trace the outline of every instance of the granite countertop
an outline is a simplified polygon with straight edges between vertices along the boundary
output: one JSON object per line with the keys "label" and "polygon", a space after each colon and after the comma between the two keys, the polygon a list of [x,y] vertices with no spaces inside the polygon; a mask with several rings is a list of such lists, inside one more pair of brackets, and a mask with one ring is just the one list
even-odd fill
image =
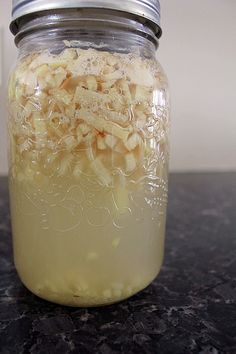
{"label": "granite countertop", "polygon": [[36,297],[26,290],[20,282],[13,266],[7,184],[6,179],[0,179],[0,354],[22,354],[35,353],[39,354],[88,353],[104,354],[117,353],[156,353],[160,354],[221,353],[236,354],[236,174],[171,174],[170,187],[165,262],[160,275],[147,289],[127,301],[109,307],[85,309],[68,308],[51,304]]}

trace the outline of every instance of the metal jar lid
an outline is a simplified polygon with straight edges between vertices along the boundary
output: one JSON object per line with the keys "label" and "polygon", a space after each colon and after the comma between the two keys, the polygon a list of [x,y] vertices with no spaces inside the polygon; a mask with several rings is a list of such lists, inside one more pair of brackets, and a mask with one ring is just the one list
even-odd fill
{"label": "metal jar lid", "polygon": [[[139,17],[151,22],[155,26],[160,28],[160,5],[159,0],[13,0],[12,17],[12,24],[19,18],[25,15],[36,13],[42,11],[59,9],[80,8],[102,9],[120,11],[127,13],[132,14]],[[159,38],[161,34],[161,30],[157,31],[157,35]]]}

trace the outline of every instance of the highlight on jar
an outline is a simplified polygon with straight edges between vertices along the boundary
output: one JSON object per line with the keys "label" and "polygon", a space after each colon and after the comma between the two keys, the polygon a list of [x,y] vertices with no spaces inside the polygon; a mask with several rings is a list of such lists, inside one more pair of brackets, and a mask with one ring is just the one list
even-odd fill
{"label": "highlight on jar", "polygon": [[10,79],[9,90],[10,121],[9,126],[11,146],[10,151],[10,185],[15,264],[23,283],[35,294],[45,299],[70,306],[88,306],[109,304],[125,299],[145,288],[156,277],[162,264],[166,214],[169,146],[168,142],[169,112],[166,78],[159,64],[155,61],[133,53],[123,54],[92,49],[71,48],[66,40],[65,47],[58,55],[46,50],[32,52],[20,58]]}

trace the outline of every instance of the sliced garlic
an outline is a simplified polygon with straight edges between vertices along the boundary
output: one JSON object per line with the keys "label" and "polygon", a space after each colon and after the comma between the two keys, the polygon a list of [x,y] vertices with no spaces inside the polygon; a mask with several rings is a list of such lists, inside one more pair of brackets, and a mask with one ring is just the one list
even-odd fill
{"label": "sliced garlic", "polygon": [[57,89],[55,90],[50,90],[50,92],[51,96],[57,100],[62,102],[63,104],[68,105],[72,102],[73,96],[69,94],[66,90],[62,89]]}
{"label": "sliced garlic", "polygon": [[128,137],[128,136],[132,130],[132,127],[130,126],[126,128],[124,128],[113,122],[105,120],[105,119],[93,113],[91,113],[83,109],[81,109],[77,111],[77,118],[85,120],[89,125],[93,126],[93,127],[101,132],[105,132],[109,133],[114,136],[121,139],[121,140],[126,141]]}
{"label": "sliced garlic", "polygon": [[41,135],[47,134],[47,129],[45,120],[42,116],[40,112],[34,112],[32,115],[32,119],[35,132],[35,135]]}
{"label": "sliced garlic", "polygon": [[100,83],[100,84],[102,91],[104,91],[110,88],[115,84],[116,80],[109,80],[111,81],[107,81]]}
{"label": "sliced garlic", "polygon": [[82,161],[78,160],[74,168],[73,173],[74,177],[79,178],[81,175],[83,170],[83,166]]}
{"label": "sliced garlic", "polygon": [[85,123],[81,123],[79,126],[79,128],[83,135],[87,135],[91,130],[91,128]]}
{"label": "sliced garlic", "polygon": [[131,92],[133,100],[136,102],[140,103],[145,102],[150,103],[151,95],[151,91],[149,87],[139,86],[137,85],[132,88],[131,87]]}
{"label": "sliced garlic", "polygon": [[84,142],[89,145],[93,145],[91,144],[95,141],[96,135],[95,131],[90,131],[84,138]]}
{"label": "sliced garlic", "polygon": [[97,91],[98,86],[97,81],[95,77],[91,75],[89,75],[88,77],[87,75],[86,82],[88,90],[95,91]]}
{"label": "sliced garlic", "polygon": [[88,108],[92,109],[95,105],[95,107],[99,107],[102,105],[105,107],[106,104],[110,102],[110,98],[108,94],[105,94],[93,91],[88,90],[82,87],[77,86],[76,91],[75,90],[74,98],[73,98],[75,103],[80,103],[81,107]]}
{"label": "sliced garlic", "polygon": [[64,80],[66,79],[67,75],[67,71],[61,67],[59,67],[59,68],[55,70],[54,75],[54,79],[55,87],[60,87]]}
{"label": "sliced garlic", "polygon": [[104,75],[101,76],[102,80],[104,81],[108,81],[121,79],[123,75],[121,71],[120,70],[116,70],[118,71],[115,71],[111,73]]}
{"label": "sliced garlic", "polygon": [[105,142],[105,139],[100,135],[98,135],[97,138],[97,148],[100,150],[106,150],[107,146]]}
{"label": "sliced garlic", "polygon": [[77,146],[78,142],[74,136],[70,136],[66,137],[63,141],[65,143],[67,150],[71,151],[72,150]]}
{"label": "sliced garlic", "polygon": [[111,185],[112,181],[112,177],[109,171],[103,164],[99,157],[98,157],[91,163],[91,167],[93,171],[94,171],[101,182],[106,186],[107,186]]}
{"label": "sliced garlic", "polygon": [[76,135],[78,144],[81,144],[79,143],[83,142],[83,135],[81,130],[79,126],[76,130]]}
{"label": "sliced garlic", "polygon": [[109,148],[113,150],[115,146],[116,145],[118,140],[115,136],[108,134],[105,137],[105,143]]}
{"label": "sliced garlic", "polygon": [[24,140],[22,143],[18,144],[20,146],[18,147],[20,152],[21,153],[25,151],[27,151],[31,149],[31,145],[32,145],[29,141],[28,139]]}
{"label": "sliced garlic", "polygon": [[119,85],[126,100],[127,104],[131,104],[132,100],[132,98],[129,86],[127,82],[123,79],[119,81]]}
{"label": "sliced garlic", "polygon": [[126,168],[126,172],[132,172],[136,169],[137,163],[136,164],[136,159],[133,153],[129,153],[125,155]]}
{"label": "sliced garlic", "polygon": [[49,66],[47,64],[43,64],[39,66],[38,66],[35,71],[36,76],[41,77],[42,77],[47,74],[48,74],[49,70]]}
{"label": "sliced garlic", "polygon": [[142,143],[142,140],[139,134],[135,133],[133,134],[129,137],[125,143],[125,147],[130,151],[134,150],[136,147]]}
{"label": "sliced garlic", "polygon": [[[30,158],[29,153],[33,151],[40,153],[35,160],[36,171],[47,174],[46,169],[39,167],[41,163],[50,166],[50,160],[54,167],[54,157],[58,175],[67,176],[71,174],[76,178],[82,178],[81,174],[94,174],[101,185],[109,187],[119,184],[116,200],[117,209],[121,210],[129,207],[129,199],[125,194],[131,173],[138,168],[140,177],[145,170],[144,166],[156,152],[156,146],[153,142],[147,149],[146,132],[149,139],[154,138],[155,129],[155,139],[166,143],[167,121],[161,120],[156,112],[154,90],[158,91],[166,80],[150,60],[141,58],[136,55],[105,52],[93,49],[76,49],[69,47],[62,51],[59,55],[44,51],[31,54],[20,60],[16,70],[10,81],[9,88],[9,94],[12,124],[12,141],[17,142],[20,137],[20,143],[13,148],[14,154],[14,160],[16,164],[24,158],[26,165]],[[120,172],[124,173],[125,183],[121,184],[118,176]],[[156,118],[155,127],[151,125],[150,117]],[[15,173],[18,174],[18,169],[14,168]],[[34,175],[28,171],[29,176]]]}
{"label": "sliced garlic", "polygon": [[124,145],[123,141],[118,141],[118,142],[113,149],[114,152],[116,152],[120,154],[126,154],[127,152],[127,150]]}
{"label": "sliced garlic", "polygon": [[71,170],[71,166],[73,159],[73,155],[69,154],[67,154],[67,155],[63,157],[59,166],[58,171],[58,175],[60,176],[64,176]]}

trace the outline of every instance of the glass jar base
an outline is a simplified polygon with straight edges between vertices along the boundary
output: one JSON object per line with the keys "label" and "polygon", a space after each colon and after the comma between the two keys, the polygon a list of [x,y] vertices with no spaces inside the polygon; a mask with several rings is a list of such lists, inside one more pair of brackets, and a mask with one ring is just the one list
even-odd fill
{"label": "glass jar base", "polygon": [[20,279],[24,286],[33,294],[43,300],[56,304],[64,306],[73,307],[85,308],[90,307],[100,307],[107,306],[121,302],[130,298],[142,291],[150,285],[158,275],[160,270],[156,274],[156,275],[148,280],[144,281],[135,287],[132,288],[130,287],[126,289],[126,293],[125,291],[119,293],[119,290],[116,290],[116,294],[108,290],[105,290],[102,295],[97,295],[99,294],[93,296],[88,294],[81,296],[71,293],[64,292],[59,293],[53,292],[53,290],[48,287],[40,291],[29,285],[25,282],[19,274]]}

